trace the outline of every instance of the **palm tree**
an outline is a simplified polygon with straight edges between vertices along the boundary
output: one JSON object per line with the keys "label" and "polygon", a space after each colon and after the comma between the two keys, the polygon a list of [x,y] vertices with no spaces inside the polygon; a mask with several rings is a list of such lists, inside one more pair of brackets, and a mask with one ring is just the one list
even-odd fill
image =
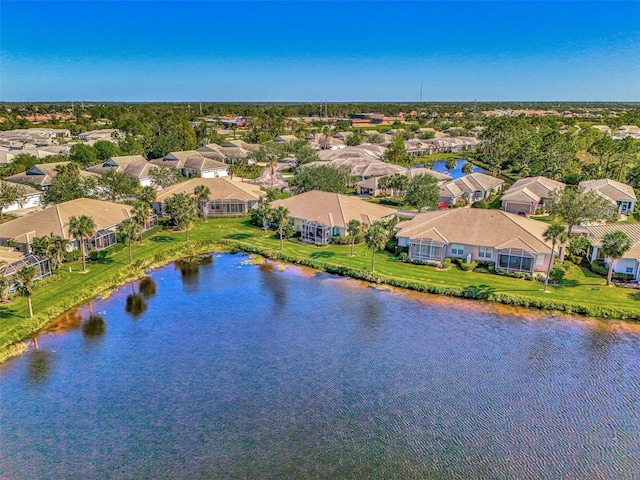
{"label": "palm tree", "polygon": [[132,217],[137,223],[140,227],[139,241],[139,245],[142,245],[142,233],[151,215],[151,208],[148,202],[140,200],[133,202]]}
{"label": "palm tree", "polygon": [[473,172],[473,164],[468,161],[466,161],[463,165],[461,170],[464,175],[472,174]]}
{"label": "palm tree", "polygon": [[179,193],[173,195],[165,201],[165,206],[167,213],[175,226],[180,230],[185,229],[186,233],[186,240],[189,241],[189,230],[192,226],[197,214],[195,198],[186,193]]}
{"label": "palm tree", "polygon": [[280,241],[280,249],[283,250],[283,232],[284,226],[288,218],[289,210],[281,205],[273,209],[273,221],[278,224],[278,229]]}
{"label": "palm tree", "polygon": [[274,208],[267,202],[263,202],[259,204],[256,210],[257,215],[262,221],[262,226],[264,230],[264,236],[267,237],[267,232],[269,225],[273,219]]}
{"label": "palm tree", "polygon": [[80,216],[72,216],[69,220],[69,234],[75,238],[80,244],[83,262],[83,271],[86,271],[86,242],[95,232],[97,227],[93,219],[85,214]]}
{"label": "palm tree", "polygon": [[36,266],[31,266],[29,267],[24,267],[16,272],[15,276],[16,288],[19,295],[27,298],[29,314],[31,319],[33,315],[31,296],[35,288],[35,281],[37,274]]}
{"label": "palm tree", "polygon": [[134,218],[128,218],[119,224],[117,228],[119,236],[124,239],[128,247],[129,263],[130,265],[132,262],[132,250],[131,246],[134,238],[139,237],[141,230],[141,228]]}
{"label": "palm tree", "polygon": [[564,225],[557,223],[553,223],[547,228],[543,234],[543,238],[547,241],[551,241],[552,243],[550,260],[547,269],[545,281],[544,286],[544,291],[547,292],[548,288],[549,274],[551,269],[554,262],[555,247],[557,242],[564,243],[566,240],[566,234]]}
{"label": "palm tree", "polygon": [[146,186],[142,187],[141,192],[139,195],[139,199],[144,202],[151,204],[155,201],[157,197],[157,193],[154,187],[149,185],[150,186]]}
{"label": "palm tree", "polygon": [[367,245],[372,251],[372,263],[371,267],[373,273],[375,264],[375,254],[377,250],[383,248],[388,238],[388,232],[384,224],[380,222],[375,222],[368,228],[365,234],[365,241]]}
{"label": "palm tree", "polygon": [[211,191],[209,187],[205,185],[199,185],[195,187],[194,192],[199,209],[200,215],[201,213],[202,218],[206,220],[206,214],[205,209],[206,203],[210,200]]}
{"label": "palm tree", "polygon": [[351,256],[354,256],[354,251],[355,241],[357,236],[361,231],[362,227],[360,221],[353,219],[348,222],[347,229],[348,234],[351,238]]}
{"label": "palm tree", "polygon": [[449,171],[454,171],[457,166],[457,159],[453,158],[449,158],[445,160],[445,168]]}
{"label": "palm tree", "polygon": [[624,254],[631,248],[632,242],[631,238],[625,233],[617,229],[616,231],[610,232],[603,236],[602,241],[602,249],[603,255],[609,259],[609,269],[607,277],[607,285],[610,285],[615,261],[623,257]]}

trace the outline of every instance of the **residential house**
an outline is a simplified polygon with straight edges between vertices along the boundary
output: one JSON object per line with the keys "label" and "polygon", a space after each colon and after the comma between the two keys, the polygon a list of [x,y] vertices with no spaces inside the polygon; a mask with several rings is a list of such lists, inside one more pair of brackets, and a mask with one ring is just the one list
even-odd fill
{"label": "residential house", "polygon": [[396,214],[396,210],[377,204],[367,202],[356,197],[314,190],[303,193],[283,200],[279,200],[272,203],[274,207],[283,206],[289,210],[289,218],[296,232],[301,233],[302,240],[306,242],[323,245],[331,242],[331,237],[335,235],[346,236],[348,223],[352,220],[357,220],[366,226],[370,225],[379,220],[390,217]]}
{"label": "residential house", "polygon": [[515,182],[502,196],[502,209],[508,212],[521,215],[530,215],[535,213],[539,209],[546,212],[546,207],[545,202],[548,202],[553,191],[558,190],[563,190],[566,186],[564,183],[541,176],[522,178]]}
{"label": "residential house", "polygon": [[[28,185],[19,185],[22,189],[23,193],[17,201],[4,207],[2,211],[4,213],[41,206],[43,197],[43,191],[34,188]],[[6,184],[15,185],[0,179],[0,184]]]}
{"label": "residential house", "polygon": [[396,236],[399,246],[408,248],[410,260],[440,262],[446,257],[460,258],[467,262],[476,261],[492,262],[497,267],[508,271],[529,272],[545,272],[551,257],[551,244],[544,240],[544,233],[548,226],[544,223],[495,209],[478,209],[465,208],[441,210],[417,214],[412,220],[398,223]]}
{"label": "residential house", "polygon": [[470,203],[488,198],[493,194],[499,192],[504,184],[503,180],[482,173],[476,172],[459,178],[440,186],[440,202],[448,204],[454,204],[461,200],[465,200]]}
{"label": "residential house", "polygon": [[298,139],[299,138],[294,135],[278,135],[274,140],[275,142],[280,143],[289,143]]}
{"label": "residential house", "polygon": [[[396,172],[402,175],[406,176],[410,179],[414,178],[417,176],[427,174],[432,176],[437,180],[439,185],[451,181],[451,177],[448,173],[439,172],[426,168],[407,168],[402,171]],[[376,197],[382,193],[379,186],[379,181],[383,178],[388,178],[388,176],[383,177],[372,177],[356,183],[356,190],[359,195],[368,195]]]}
{"label": "residential house", "polygon": [[200,152],[192,150],[193,151],[187,151],[171,152],[164,157],[159,159],[153,160],[150,163],[156,166],[171,168],[179,170],[182,175],[186,177],[198,176],[204,178],[210,178],[223,177],[228,175],[229,167],[226,163],[206,157]]}
{"label": "residential house", "polygon": [[597,180],[589,180],[580,182],[579,185],[586,191],[593,190],[597,192],[604,198],[608,200],[612,203],[612,214],[626,215],[631,214],[634,210],[637,199],[632,186],[610,179],[599,179]]}
{"label": "residential house", "polygon": [[100,140],[110,141],[115,143],[122,135],[120,131],[116,129],[100,129],[98,130],[94,130],[83,132],[78,134],[78,138],[86,142],[91,145]]}
{"label": "residential house", "polygon": [[[71,217],[86,215],[92,218],[97,226],[96,231],[87,244],[88,250],[99,250],[107,247],[117,242],[116,230],[118,225],[124,220],[132,217],[132,206],[87,198],[80,198],[73,200],[53,205],[10,221],[0,225],[0,246],[8,246],[10,242],[18,244],[20,249],[26,253],[30,253],[30,246],[34,238],[49,235],[57,235],[70,241],[73,247],[77,248],[81,247],[69,233],[69,222]],[[142,229],[147,230],[157,225],[155,214]]]}
{"label": "residential house", "polygon": [[236,141],[231,142],[225,142],[222,146],[214,143],[205,145],[197,148],[196,152],[207,158],[214,160],[233,164],[239,161],[246,161],[250,163],[254,162],[249,157],[250,152],[257,150],[253,144],[246,144],[248,148],[237,146]]}
{"label": "residential house", "polygon": [[[46,191],[52,183],[58,172],[59,167],[67,165],[72,162],[58,162],[56,163],[48,163],[35,165],[25,172],[10,176],[5,178],[6,181],[32,186],[36,186]],[[88,171],[80,171],[81,178],[86,179],[90,177],[96,177],[96,174]]]}
{"label": "residential house", "polygon": [[155,202],[151,205],[158,214],[162,215],[164,202],[174,194],[183,193],[193,194],[196,187],[202,185],[210,189],[209,201],[204,205],[198,208],[204,208],[205,215],[236,214],[246,214],[265,198],[265,193],[256,185],[232,180],[227,177],[218,177],[216,178],[196,178],[173,185],[159,192]]}
{"label": "residential house", "polygon": [[607,233],[611,233],[615,231],[621,231],[628,235],[632,241],[632,247],[625,253],[623,258],[614,261],[613,272],[632,275],[636,282],[640,283],[640,224],[636,223],[628,224],[622,223],[620,224],[612,224],[593,226],[586,226],[587,236],[591,244],[592,248],[591,254],[589,260],[592,262],[598,259],[603,259],[607,264],[609,260],[603,257],[602,250],[602,239]]}
{"label": "residential house", "polygon": [[113,170],[124,173],[130,178],[137,181],[142,186],[149,186],[153,184],[153,180],[150,174],[150,170],[153,165],[140,155],[130,155],[128,156],[119,156],[110,158],[101,164],[87,168],[87,171],[97,174],[102,174],[109,170]]}

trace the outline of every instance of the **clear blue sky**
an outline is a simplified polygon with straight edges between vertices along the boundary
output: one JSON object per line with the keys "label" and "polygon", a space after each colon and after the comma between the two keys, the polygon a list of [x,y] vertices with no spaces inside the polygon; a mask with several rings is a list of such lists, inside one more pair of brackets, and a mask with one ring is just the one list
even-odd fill
{"label": "clear blue sky", "polygon": [[353,2],[143,1],[126,2],[40,1],[0,1],[0,101],[325,101],[418,101],[422,81],[424,101],[552,101],[640,101],[640,1],[577,2],[506,1],[496,2],[429,1],[415,2]]}

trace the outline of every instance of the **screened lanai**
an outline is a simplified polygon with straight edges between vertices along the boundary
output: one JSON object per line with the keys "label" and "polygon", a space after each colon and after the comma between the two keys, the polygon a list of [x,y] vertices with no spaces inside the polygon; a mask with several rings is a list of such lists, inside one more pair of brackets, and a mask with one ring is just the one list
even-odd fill
{"label": "screened lanai", "polygon": [[497,267],[510,271],[529,272],[533,272],[536,255],[530,253],[524,250],[515,248],[508,248],[497,251]]}
{"label": "screened lanai", "polygon": [[116,234],[113,230],[107,229],[100,229],[90,238],[86,248],[89,250],[101,250],[106,248],[117,243],[117,238]]}
{"label": "screened lanai", "polygon": [[237,199],[214,199],[207,203],[205,207],[206,211],[205,213],[209,215],[228,214],[246,214],[251,205],[248,201]]}
{"label": "screened lanai", "polygon": [[324,245],[329,243],[331,235],[331,227],[318,221],[308,220],[303,223],[302,228],[302,241],[320,245]]}
{"label": "screened lanai", "polygon": [[19,270],[26,267],[35,267],[37,271],[36,279],[40,279],[51,274],[49,259],[31,254],[9,263],[0,269],[0,275],[6,277],[11,277]]}
{"label": "screened lanai", "polygon": [[442,261],[445,255],[446,247],[445,243],[429,238],[418,238],[416,239],[411,239],[409,250],[409,257],[411,260],[426,261],[435,261],[439,262]]}

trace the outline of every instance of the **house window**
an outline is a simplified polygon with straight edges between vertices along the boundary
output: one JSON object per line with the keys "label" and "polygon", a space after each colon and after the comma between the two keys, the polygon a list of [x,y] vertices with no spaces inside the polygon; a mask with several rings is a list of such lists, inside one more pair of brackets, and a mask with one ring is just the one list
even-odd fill
{"label": "house window", "polygon": [[503,255],[499,255],[499,261],[498,263],[499,267],[507,270],[524,271],[532,271],[532,258],[515,255]]}
{"label": "house window", "polygon": [[626,273],[628,274],[632,274],[633,272],[633,267],[627,267],[626,269]]}
{"label": "house window", "polygon": [[452,244],[451,249],[452,256],[453,255],[464,255],[464,249],[463,245],[457,244]]}
{"label": "house window", "polygon": [[489,259],[492,257],[492,248],[488,247],[479,247],[479,251],[478,255],[480,258],[484,258]]}

